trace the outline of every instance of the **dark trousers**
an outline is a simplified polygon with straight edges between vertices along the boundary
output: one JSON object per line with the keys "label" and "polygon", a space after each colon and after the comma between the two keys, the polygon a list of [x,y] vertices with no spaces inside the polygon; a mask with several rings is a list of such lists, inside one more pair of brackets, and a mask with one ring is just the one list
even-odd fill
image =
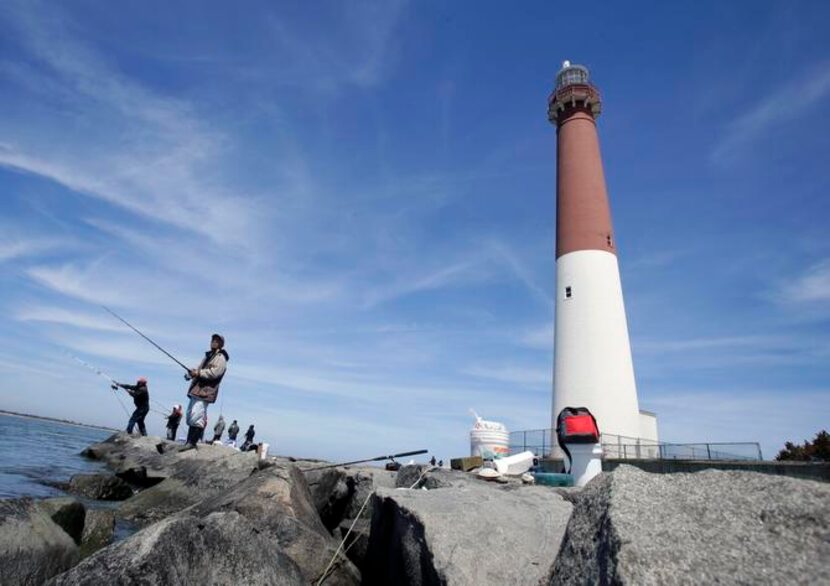
{"label": "dark trousers", "polygon": [[175,441],[178,427],[178,423],[177,425],[167,427],[167,439],[170,440]]}
{"label": "dark trousers", "polygon": [[135,425],[137,424],[141,435],[146,436],[147,434],[144,420],[149,411],[149,407],[137,407],[133,413],[128,423],[126,432],[131,434]]}

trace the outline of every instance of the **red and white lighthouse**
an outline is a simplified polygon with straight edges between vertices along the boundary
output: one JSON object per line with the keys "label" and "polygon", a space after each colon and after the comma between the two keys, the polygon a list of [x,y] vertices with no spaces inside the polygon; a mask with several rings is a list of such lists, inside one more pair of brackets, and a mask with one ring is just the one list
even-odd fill
{"label": "red and white lighthouse", "polygon": [[620,277],[616,245],[601,159],[596,120],[601,110],[600,93],[590,82],[588,68],[565,61],[556,78],[556,87],[549,99],[548,118],[557,128],[556,303],[552,427],[556,425],[556,416],[566,406],[588,407],[595,416],[601,432],[634,438],[656,435],[656,423],[653,433],[641,433],[641,420]]}

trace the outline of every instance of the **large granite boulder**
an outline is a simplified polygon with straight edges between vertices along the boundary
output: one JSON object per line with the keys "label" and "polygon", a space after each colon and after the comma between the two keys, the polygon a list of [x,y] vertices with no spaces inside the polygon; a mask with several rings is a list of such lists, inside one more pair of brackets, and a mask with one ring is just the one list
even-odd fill
{"label": "large granite boulder", "polygon": [[[323,524],[315,508],[310,492],[303,475],[297,467],[272,466],[256,473],[227,491],[204,500],[188,509],[185,513],[195,516],[204,516],[216,512],[235,512],[248,519],[258,533],[274,538],[286,555],[294,561],[300,569],[306,582],[316,582],[322,575],[337,550],[338,544]],[[333,569],[324,583],[331,586],[356,584],[360,582],[360,573],[346,557],[341,555],[337,559]]]}
{"label": "large granite boulder", "polygon": [[133,496],[133,489],[123,480],[115,476],[107,474],[76,474],[71,477],[68,488],[68,492],[96,500],[119,501],[125,500]]}
{"label": "large granite boulder", "polygon": [[374,498],[370,537],[364,567],[364,582],[368,584],[484,584],[535,585],[549,578],[573,506],[551,489],[543,487],[502,486],[470,481],[464,486],[436,490],[378,489]]}
{"label": "large granite boulder", "polygon": [[78,547],[68,533],[52,520],[50,512],[38,506],[30,499],[0,500],[0,583],[4,586],[27,585],[40,585],[47,579],[73,566],[79,558]]}
{"label": "large granite boulder", "polygon": [[345,510],[349,504],[351,496],[345,471],[339,468],[325,468],[327,469],[306,471],[305,476],[311,495],[313,503],[323,523],[329,531],[337,527],[344,517]]}
{"label": "large granite boulder", "polygon": [[170,517],[142,530],[123,541],[113,544],[88,558],[70,570],[52,579],[48,584],[96,586],[101,585],[156,584],[170,586],[187,586],[195,584],[261,584],[290,586],[307,584],[297,566],[281,549],[275,540],[258,532],[251,522],[234,511],[199,517],[183,514]]}
{"label": "large granite boulder", "polygon": [[115,516],[113,511],[91,509],[86,511],[80,543],[80,556],[85,558],[113,542],[115,526]]}
{"label": "large granite boulder", "polygon": [[120,477],[147,488],[123,502],[118,511],[118,516],[139,527],[155,522],[196,503],[205,498],[218,494],[245,479],[258,469],[258,457],[254,452],[242,453],[226,446],[199,444],[198,449],[181,452],[178,444],[152,437],[131,436],[123,432],[115,434],[103,442],[91,446],[82,452],[86,456],[104,462]]}
{"label": "large granite boulder", "polygon": [[574,508],[550,584],[702,584],[725,583],[758,584],[830,584],[830,484],[749,472],[709,470],[695,473],[651,474],[629,466],[621,466],[612,473],[599,475],[574,497]]}
{"label": "large granite boulder", "polygon": [[85,523],[85,519],[87,511],[84,505],[76,499],[69,497],[58,497],[35,501],[35,506],[39,509],[44,512],[74,540],[76,544],[80,544],[82,539]]}
{"label": "large granite boulder", "polygon": [[[303,470],[316,508],[326,528],[334,532],[344,520],[356,518],[363,504],[377,486],[395,487],[395,473],[372,467],[339,467],[319,470],[311,469]],[[371,518],[371,501],[364,509],[362,517]]]}

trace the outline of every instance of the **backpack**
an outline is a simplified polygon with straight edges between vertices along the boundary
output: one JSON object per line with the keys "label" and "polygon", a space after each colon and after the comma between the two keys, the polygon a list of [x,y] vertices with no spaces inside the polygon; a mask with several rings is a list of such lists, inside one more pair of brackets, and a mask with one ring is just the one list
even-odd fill
{"label": "backpack", "polygon": [[594,444],[600,442],[600,433],[595,418],[586,407],[566,407],[558,414],[556,429],[558,445],[568,457],[568,468],[567,473],[569,473],[572,465],[572,458],[566,444]]}

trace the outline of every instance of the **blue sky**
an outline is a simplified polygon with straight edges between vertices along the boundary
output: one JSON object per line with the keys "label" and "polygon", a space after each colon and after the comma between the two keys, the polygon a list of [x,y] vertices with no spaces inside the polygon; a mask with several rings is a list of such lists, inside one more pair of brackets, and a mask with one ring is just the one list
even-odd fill
{"label": "blue sky", "polygon": [[[662,439],[680,441],[760,441],[768,457],[786,440],[804,440],[830,422],[830,198],[830,118],[830,44],[826,32],[830,6],[822,2],[721,2],[616,4],[380,2],[188,3],[78,1],[71,3],[4,2],[0,8],[0,302],[0,407],[121,427],[126,417],[103,381],[74,361],[73,354],[124,380],[147,375],[153,398],[166,405],[185,400],[180,369],[99,308],[107,303],[189,364],[198,360],[214,330],[226,335],[231,361],[223,390],[225,415],[250,423],[281,453],[344,459],[426,447],[444,458],[468,451],[469,407],[514,429],[548,427],[551,398],[555,200],[555,132],[546,119],[546,99],[563,58],[588,65],[605,99],[599,129],[617,237],[641,406],[658,412]],[[162,432],[161,416],[151,415],[150,431]]]}

